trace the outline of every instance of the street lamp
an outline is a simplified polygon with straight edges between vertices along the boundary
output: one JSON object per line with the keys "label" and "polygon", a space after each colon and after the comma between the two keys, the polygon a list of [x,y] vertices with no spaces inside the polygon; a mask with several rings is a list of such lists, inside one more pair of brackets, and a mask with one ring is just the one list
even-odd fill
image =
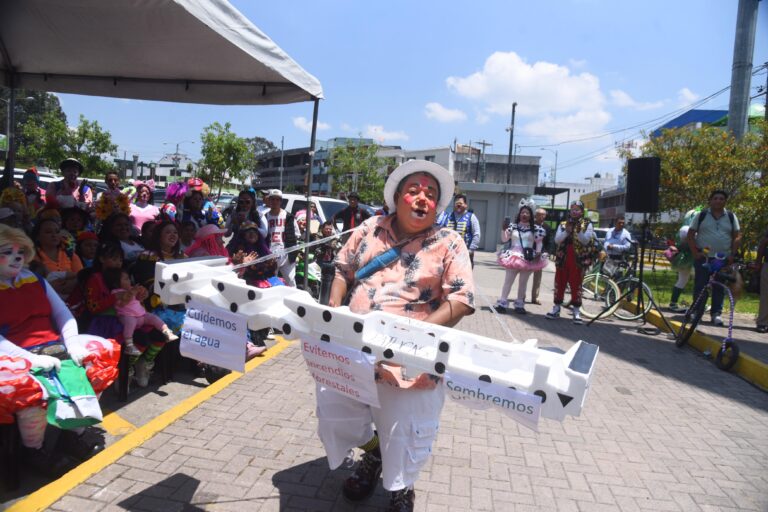
{"label": "street lamp", "polygon": [[[197,141],[186,140],[184,141],[180,141],[175,144],[175,152],[173,157],[174,167],[174,171],[180,176],[180,172],[178,167],[180,162],[179,147],[181,144],[188,143],[195,144]],[[168,145],[173,143],[163,142],[163,145]]]}
{"label": "street lamp", "polygon": [[553,152],[555,156],[555,162],[553,171],[552,180],[553,186],[556,186],[557,167],[558,157],[558,151],[547,148],[542,147],[540,150]]}

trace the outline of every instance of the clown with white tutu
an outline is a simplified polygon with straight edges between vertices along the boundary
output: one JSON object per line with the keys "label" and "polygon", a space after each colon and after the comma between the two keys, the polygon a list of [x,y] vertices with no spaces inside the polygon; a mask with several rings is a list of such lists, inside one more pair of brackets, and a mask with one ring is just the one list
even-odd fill
{"label": "clown with white tutu", "polygon": [[501,295],[496,305],[499,310],[509,307],[508,296],[515,281],[519,274],[519,279],[517,298],[514,303],[514,312],[522,314],[527,313],[524,307],[526,287],[529,277],[532,273],[545,267],[548,261],[548,256],[542,249],[546,232],[542,227],[534,224],[533,219],[534,204],[523,199],[520,204],[520,208],[513,224],[505,226],[501,234],[502,241],[504,245],[498,253],[497,262],[506,269],[505,280],[501,291]]}

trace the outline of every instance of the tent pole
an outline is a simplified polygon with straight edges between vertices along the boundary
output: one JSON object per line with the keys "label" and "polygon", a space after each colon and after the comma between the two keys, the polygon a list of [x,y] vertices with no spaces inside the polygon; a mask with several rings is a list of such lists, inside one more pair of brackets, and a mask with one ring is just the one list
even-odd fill
{"label": "tent pole", "polygon": [[[311,204],[313,177],[312,173],[313,171],[316,140],[316,135],[318,119],[319,98],[314,98],[313,117],[309,153],[309,165],[306,182],[307,186],[306,191],[306,218],[305,241],[308,245],[310,241],[311,231],[310,229],[312,216]],[[304,252],[304,289],[309,292],[310,291],[309,284],[309,247],[305,247]]]}
{"label": "tent pole", "polygon": [[7,109],[6,138],[6,157],[5,168],[2,179],[0,182],[0,190],[11,186],[14,174],[15,162],[15,139],[14,135],[15,117],[15,75],[12,71],[8,73],[9,97],[6,105]]}

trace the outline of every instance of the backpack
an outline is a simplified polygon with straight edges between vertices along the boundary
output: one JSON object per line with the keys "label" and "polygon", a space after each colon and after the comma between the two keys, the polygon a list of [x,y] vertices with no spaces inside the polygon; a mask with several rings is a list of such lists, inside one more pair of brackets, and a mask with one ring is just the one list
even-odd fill
{"label": "backpack", "polygon": [[[709,210],[708,208],[701,211],[698,216],[697,222],[697,226],[700,230],[701,224],[706,217]],[[726,210],[726,213],[728,216],[731,227],[733,228],[735,223],[734,220],[734,214],[731,210]]]}

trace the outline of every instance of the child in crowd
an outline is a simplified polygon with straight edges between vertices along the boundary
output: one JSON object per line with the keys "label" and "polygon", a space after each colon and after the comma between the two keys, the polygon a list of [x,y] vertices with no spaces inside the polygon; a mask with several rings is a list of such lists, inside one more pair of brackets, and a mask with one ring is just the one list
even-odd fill
{"label": "child in crowd", "polygon": [[123,326],[123,334],[125,342],[125,353],[135,358],[141,355],[141,351],[134,345],[133,340],[135,330],[143,325],[148,324],[162,332],[167,341],[174,341],[179,339],[162,320],[152,313],[148,313],[137,299],[130,277],[126,271],[118,268],[109,268],[102,271],[104,281],[107,286],[116,297],[115,308],[119,319]]}
{"label": "child in crowd", "polygon": [[191,221],[186,221],[181,223],[181,227],[179,232],[180,244],[180,248],[182,252],[183,252],[193,244],[197,230],[197,227],[195,223]]}
{"label": "child in crowd", "polygon": [[94,232],[88,231],[82,231],[77,237],[76,253],[80,258],[84,269],[85,268],[91,268],[97,253],[99,244],[98,236]]}

